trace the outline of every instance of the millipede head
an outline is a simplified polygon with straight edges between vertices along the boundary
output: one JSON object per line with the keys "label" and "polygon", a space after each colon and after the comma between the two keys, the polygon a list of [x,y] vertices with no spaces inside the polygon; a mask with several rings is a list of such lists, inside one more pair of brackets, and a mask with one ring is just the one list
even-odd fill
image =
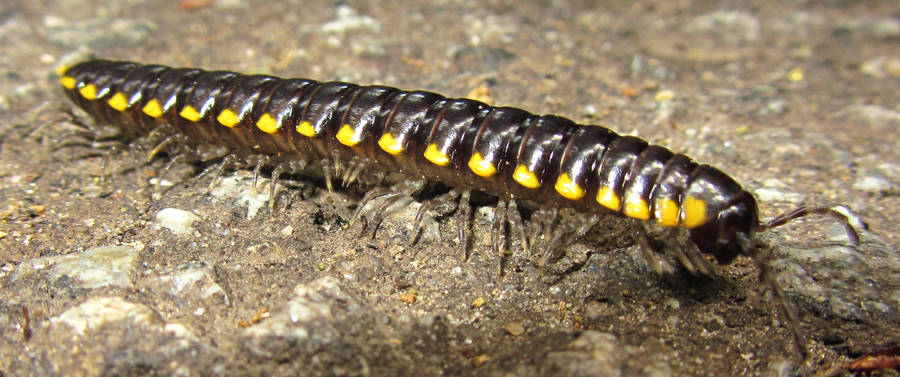
{"label": "millipede head", "polygon": [[738,235],[753,239],[759,225],[757,205],[755,199],[748,193],[744,192],[726,205],[717,215],[715,220],[694,228],[690,229],[691,238],[702,253],[714,256],[720,264],[730,263],[736,256],[744,252],[744,248],[739,240]]}

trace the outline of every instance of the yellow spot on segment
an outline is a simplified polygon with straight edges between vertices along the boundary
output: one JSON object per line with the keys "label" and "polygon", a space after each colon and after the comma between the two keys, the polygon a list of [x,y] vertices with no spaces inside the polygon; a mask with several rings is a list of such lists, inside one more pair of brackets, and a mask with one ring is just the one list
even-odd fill
{"label": "yellow spot on segment", "polygon": [[360,138],[356,135],[356,131],[348,124],[344,124],[339,130],[335,137],[340,143],[350,147],[354,146],[360,142]]}
{"label": "yellow spot on segment", "polygon": [[674,201],[670,199],[661,199],[656,202],[655,207],[655,216],[659,224],[666,227],[674,227],[678,225],[678,213],[679,211],[678,204]]}
{"label": "yellow spot on segment", "polygon": [[69,90],[71,90],[75,88],[77,84],[77,80],[75,78],[68,76],[62,76],[60,79],[60,84],[65,88]]}
{"label": "yellow spot on segment", "polygon": [[122,92],[118,92],[110,98],[107,102],[110,107],[118,111],[124,111],[128,106],[128,101]]}
{"label": "yellow spot on segment", "polygon": [[226,109],[221,112],[217,118],[217,121],[221,124],[227,127],[231,128],[237,125],[241,120],[239,116],[235,112],[230,109]]}
{"label": "yellow spot on segment", "polygon": [[68,71],[69,67],[66,65],[62,65],[56,68],[56,73],[58,76],[62,76]]}
{"label": "yellow spot on segment", "polygon": [[702,199],[691,197],[686,197],[683,203],[684,218],[683,225],[687,228],[693,228],[702,225],[706,223],[706,202]]}
{"label": "yellow spot on segment", "polygon": [[268,113],[264,113],[259,119],[256,123],[256,126],[265,133],[272,134],[276,133],[280,128],[277,120]]}
{"label": "yellow spot on segment", "polygon": [[309,121],[302,121],[296,128],[297,132],[304,136],[311,138],[316,137],[317,135],[316,131]]}
{"label": "yellow spot on segment", "polygon": [[485,160],[481,154],[476,151],[472,156],[468,162],[468,166],[476,175],[487,178],[493,176],[496,172],[496,168],[491,161]]}
{"label": "yellow spot on segment", "polygon": [[97,97],[97,89],[95,85],[91,84],[88,84],[79,89],[79,93],[85,98],[89,100],[95,100]]}
{"label": "yellow spot on segment", "polygon": [[641,220],[648,220],[650,217],[649,207],[646,201],[637,193],[629,193],[626,198],[623,211],[624,214],[629,217]]}
{"label": "yellow spot on segment", "polygon": [[184,118],[193,122],[196,122],[202,118],[202,116],[194,107],[190,105],[186,105],[182,110],[179,115]]}
{"label": "yellow spot on segment", "polygon": [[393,155],[397,155],[403,152],[403,146],[401,142],[395,139],[391,133],[387,132],[381,136],[377,144],[386,152]]}
{"label": "yellow spot on segment", "polygon": [[438,149],[436,144],[430,144],[426,149],[424,153],[424,157],[431,162],[439,166],[445,166],[449,164],[449,157]]}
{"label": "yellow spot on segment", "polygon": [[605,186],[599,190],[596,199],[598,203],[614,211],[618,211],[620,207],[620,198],[614,191],[611,187]]}
{"label": "yellow spot on segment", "polygon": [[142,109],[144,113],[154,118],[158,118],[158,117],[162,116],[163,112],[162,108],[159,102],[155,99],[151,99]]}
{"label": "yellow spot on segment", "polygon": [[528,168],[524,165],[519,165],[516,169],[513,174],[513,179],[521,185],[527,188],[533,189],[540,187],[540,182],[534,173],[528,170]]}
{"label": "yellow spot on segment", "polygon": [[586,194],[583,188],[571,179],[571,178],[567,173],[563,173],[558,178],[554,187],[559,194],[565,198],[573,200],[579,200]]}

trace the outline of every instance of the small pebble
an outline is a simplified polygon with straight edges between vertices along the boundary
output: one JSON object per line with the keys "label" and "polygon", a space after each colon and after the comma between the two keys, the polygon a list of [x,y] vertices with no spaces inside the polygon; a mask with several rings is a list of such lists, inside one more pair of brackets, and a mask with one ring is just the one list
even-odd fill
{"label": "small pebble", "polygon": [[192,224],[202,219],[201,218],[189,211],[173,208],[166,208],[157,212],[156,219],[157,224],[172,231],[173,233],[181,235],[190,233]]}
{"label": "small pebble", "polygon": [[803,81],[805,74],[805,72],[803,68],[799,67],[792,69],[788,72],[787,76],[788,80],[792,81],[793,82],[798,82]]}
{"label": "small pebble", "polygon": [[525,333],[525,329],[521,322],[510,322],[506,324],[505,329],[509,334],[515,336],[519,336]]}
{"label": "small pebble", "polygon": [[880,56],[875,58],[864,61],[860,66],[860,72],[866,75],[877,78],[882,78],[886,77],[885,68],[885,56]]}
{"label": "small pebble", "polygon": [[664,307],[671,309],[675,309],[676,310],[680,308],[680,303],[677,299],[673,298],[666,298],[663,303]]}
{"label": "small pebble", "polygon": [[667,102],[672,100],[676,97],[676,93],[674,91],[670,90],[662,90],[658,92],[657,92],[653,99],[657,102]]}
{"label": "small pebble", "polygon": [[48,274],[55,279],[64,276],[73,278],[76,286],[87,289],[110,287],[126,288],[132,285],[131,274],[136,265],[139,250],[128,246],[100,246],[83,252],[66,255],[33,258],[23,262],[17,267],[14,278],[20,278],[32,273],[50,268]]}
{"label": "small pebble", "polygon": [[97,329],[107,323],[122,321],[129,321],[134,325],[149,325],[158,323],[160,317],[150,308],[144,305],[132,303],[118,297],[100,297],[89,299],[79,305],[69,309],[58,316],[50,319],[51,326],[57,326],[63,324],[68,326],[74,334],[84,335],[89,331]]}
{"label": "small pebble", "polygon": [[416,302],[417,296],[417,292],[415,289],[411,289],[408,291],[400,294],[400,300],[408,304],[412,304]]}
{"label": "small pebble", "polygon": [[486,300],[482,297],[477,297],[479,298],[474,299],[472,303],[472,307],[477,308],[479,308],[485,305],[486,304]]}
{"label": "small pebble", "polygon": [[202,303],[209,304],[221,304],[228,305],[230,301],[226,292],[216,281],[215,273],[213,267],[203,262],[188,262],[162,271],[154,278],[150,279],[148,288],[153,291],[164,293],[175,301],[178,306],[191,306]]}
{"label": "small pebble", "polygon": [[886,179],[876,176],[869,175],[869,176],[858,177],[853,184],[853,188],[857,190],[880,194],[891,190],[891,182]]}
{"label": "small pebble", "polygon": [[477,356],[476,356],[472,359],[472,363],[475,368],[479,367],[483,365],[488,362],[488,358],[487,354],[481,354]]}
{"label": "small pebble", "polygon": [[319,30],[324,33],[340,34],[350,30],[366,30],[375,31],[379,30],[380,26],[379,22],[373,17],[366,15],[359,15],[355,9],[345,5],[337,6],[336,16],[333,20],[323,23]]}

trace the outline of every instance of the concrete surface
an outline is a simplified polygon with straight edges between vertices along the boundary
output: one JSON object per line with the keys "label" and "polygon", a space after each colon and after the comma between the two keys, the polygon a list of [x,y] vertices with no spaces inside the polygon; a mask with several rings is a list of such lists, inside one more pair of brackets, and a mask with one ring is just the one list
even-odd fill
{"label": "concrete surface", "polygon": [[[900,201],[900,90],[900,9],[894,1],[663,2],[375,1],[70,1],[4,1],[0,6],[0,328],[0,376],[211,375],[451,375],[530,376],[815,375],[867,352],[898,345],[900,266],[897,253]],[[166,163],[164,158],[136,167],[146,156],[128,147],[111,153],[87,147],[53,148],[66,140],[67,125],[53,68],[89,53],[104,58],[398,86],[460,96],[485,86],[496,103],[597,123],[665,145],[729,172],[760,198],[764,218],[802,204],[847,206],[855,217],[870,224],[858,249],[848,248],[841,228],[826,218],[813,218],[764,234],[778,260],[773,263],[781,285],[798,307],[812,357],[801,360],[748,259],[720,268],[715,279],[697,279],[679,270],[659,276],[647,267],[622,220],[608,218],[544,272],[535,267],[537,256],[515,251],[505,258],[501,277],[486,237],[490,210],[475,210],[476,240],[467,262],[455,246],[452,221],[440,220],[441,239],[414,246],[407,244],[416,205],[390,217],[373,240],[346,226],[360,193],[292,185],[279,198],[287,207],[274,213],[247,197],[247,172],[227,177],[207,196],[210,177],[195,179],[199,167],[179,164],[166,179],[176,184],[158,198],[149,183]]]}

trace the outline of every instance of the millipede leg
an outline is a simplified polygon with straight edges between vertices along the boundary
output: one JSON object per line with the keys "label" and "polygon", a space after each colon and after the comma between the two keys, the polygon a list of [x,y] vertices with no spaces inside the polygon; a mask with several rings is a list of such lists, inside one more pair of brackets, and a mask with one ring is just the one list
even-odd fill
{"label": "millipede leg", "polygon": [[468,256],[468,243],[469,221],[471,214],[471,208],[469,204],[470,195],[470,191],[467,190],[462,192],[459,203],[457,213],[457,219],[459,242],[463,250],[463,260],[467,260]]}
{"label": "millipede leg", "polygon": [[419,240],[423,231],[424,226],[425,214],[438,206],[442,206],[450,204],[456,205],[456,201],[460,195],[457,190],[453,189],[435,198],[430,199],[423,202],[417,212],[414,222],[414,235],[411,244],[416,244]]}
{"label": "millipede leg", "polygon": [[288,166],[290,171],[293,173],[298,173],[302,171],[307,167],[308,161],[304,159],[300,159],[302,160],[292,160],[288,162]]}
{"label": "millipede leg", "polygon": [[698,271],[697,267],[693,264],[692,260],[688,256],[683,247],[672,247],[672,251],[679,262],[691,275],[698,275]]}
{"label": "millipede leg", "polygon": [[[157,179],[157,188],[162,188],[159,193],[160,195],[166,192],[168,188],[163,188],[162,187],[163,181],[173,166],[180,163],[187,161],[187,154],[180,154],[171,158],[158,176]],[[173,185],[169,187],[170,188],[175,186]]]}
{"label": "millipede leg", "polygon": [[[332,179],[333,173],[331,163],[328,159],[322,159],[321,162],[322,167],[325,181],[327,189],[329,193],[333,192],[333,188]],[[335,162],[335,167],[339,167],[338,162]]]}
{"label": "millipede leg", "polygon": [[[529,226],[529,230],[531,234],[530,240],[528,242],[531,247],[537,247],[540,237],[546,237],[545,232],[551,231],[553,229],[558,216],[558,210],[555,208],[541,208],[533,214]],[[552,235],[548,238],[552,240]]]}
{"label": "millipede leg", "polygon": [[276,189],[280,175],[284,173],[288,170],[288,166],[283,163],[276,165],[272,172],[269,187],[269,203],[270,211],[274,212],[276,205]]}
{"label": "millipede leg", "polygon": [[196,183],[202,178],[209,174],[209,173],[214,171],[218,169],[222,163],[222,161],[218,161],[220,162],[213,163],[206,167],[198,174],[194,177],[194,180],[192,180],[191,185],[192,186]]}
{"label": "millipede leg", "polygon": [[407,206],[414,201],[414,198],[406,194],[402,194],[398,196],[387,200],[385,204],[382,205],[384,209],[378,212],[374,217],[373,221],[372,238],[374,239],[377,231],[383,221],[385,217],[388,213],[387,211],[390,207],[395,205],[400,208]]}
{"label": "millipede leg", "polygon": [[515,199],[510,199],[507,208],[507,218],[515,229],[510,231],[518,232],[522,249],[526,254],[529,253],[529,246],[525,228],[521,215],[517,208],[517,203]]}
{"label": "millipede leg", "polygon": [[714,275],[714,268],[710,262],[703,257],[699,249],[695,245],[691,244],[693,247],[686,253],[692,264],[699,275],[710,277]]}
{"label": "millipede leg", "polygon": [[527,224],[527,232],[529,236],[528,243],[530,247],[536,246],[538,238],[543,232],[542,226],[544,222],[543,217],[547,215],[546,211],[543,209],[538,209],[537,211],[533,212]]}
{"label": "millipede leg", "polygon": [[497,275],[501,277],[503,266],[503,257],[504,241],[505,239],[503,229],[507,221],[506,214],[507,216],[507,206],[505,201],[500,200],[494,208],[493,213],[493,223],[491,229],[491,241],[493,254],[498,257],[498,264]]}
{"label": "millipede leg", "polygon": [[786,325],[793,338],[795,346],[804,359],[808,358],[809,354],[806,347],[807,341],[801,329],[800,322],[797,313],[794,308],[785,296],[774,275],[769,264],[764,255],[760,253],[755,242],[746,235],[739,232],[736,236],[744,254],[749,256],[753,260],[759,271],[759,278],[769,288],[773,295],[780,312],[786,320]]}
{"label": "millipede leg", "polygon": [[661,258],[657,255],[657,251],[650,243],[649,237],[646,232],[642,223],[636,221],[632,221],[632,232],[634,237],[640,248],[642,257],[648,264],[654,272],[660,275],[663,273],[663,263]]}
{"label": "millipede leg", "polygon": [[599,219],[598,215],[584,216],[580,216],[572,214],[567,214],[562,217],[568,221],[557,224],[551,226],[551,236],[549,242],[545,244],[543,252],[537,266],[542,267],[551,261],[559,257],[562,252],[561,248],[572,243],[578,238],[587,233]]}
{"label": "millipede leg", "polygon": [[334,162],[333,163],[333,172],[336,176],[342,172],[343,166],[340,152],[339,151],[335,149],[336,150],[332,150],[330,161]]}
{"label": "millipede leg", "polygon": [[[372,211],[372,217],[371,221],[372,225],[372,234],[371,236],[374,240],[378,228],[383,220],[383,216],[386,209],[399,200],[404,198],[403,192],[393,192],[382,196],[383,200],[381,204],[377,208]],[[364,231],[367,224],[364,222],[363,231]]]}
{"label": "millipede leg", "polygon": [[418,210],[415,218],[414,223],[413,237],[410,244],[414,245],[417,244],[421,236],[423,229],[423,222],[425,213],[429,210],[435,206],[434,201],[430,200],[421,204]]}
{"label": "millipede leg", "polygon": [[149,152],[147,156],[146,161],[148,163],[154,159],[160,152],[167,149],[170,145],[174,145],[176,142],[183,141],[181,135],[171,135],[166,137],[163,141],[159,143]]}
{"label": "millipede leg", "polygon": [[411,244],[415,245],[420,239],[423,228],[424,215],[438,204],[436,199],[433,199],[423,202],[417,212],[414,222],[414,234],[412,239]]}
{"label": "millipede leg", "polygon": [[405,181],[389,188],[377,188],[370,191],[362,198],[359,205],[352,216],[351,223],[357,219],[363,221],[362,232],[367,229],[369,220],[363,215],[363,211],[367,204],[373,200],[378,199],[383,200],[377,207],[369,211],[371,214],[371,221],[373,225],[373,236],[383,218],[383,212],[399,200],[412,197],[410,196],[424,187],[425,182],[421,180],[414,181]]}
{"label": "millipede leg", "polygon": [[549,262],[557,257],[556,248],[562,241],[564,231],[560,228],[558,228],[553,231],[549,241],[544,245],[544,249],[537,263],[538,267],[541,268],[545,267]]}
{"label": "millipede leg", "polygon": [[234,154],[226,155],[220,163],[216,172],[213,176],[207,189],[207,193],[211,192],[215,186],[216,182],[222,175],[227,168],[235,164],[238,160],[238,156]]}
{"label": "millipede leg", "polygon": [[[545,224],[544,229],[550,232],[549,240],[544,246],[544,250],[538,262],[539,267],[542,267],[559,257],[562,253],[561,247],[570,243],[573,239],[578,237],[581,230],[589,220],[583,217],[577,216],[566,210],[559,212],[554,209],[552,215],[551,222]],[[589,226],[583,231],[586,232]]]}
{"label": "millipede leg", "polygon": [[66,148],[77,147],[91,147],[93,142],[91,137],[87,136],[77,135],[70,136],[66,137],[67,140],[58,143],[54,143],[50,148],[50,152],[55,152]]}
{"label": "millipede leg", "polygon": [[569,245],[573,243],[579,238],[585,235],[599,220],[599,216],[595,214],[588,216],[580,214],[576,216],[576,220],[573,220],[574,226],[570,228],[570,232],[565,235],[559,246]]}
{"label": "millipede leg", "polygon": [[260,175],[261,170],[265,162],[262,160],[258,160],[254,167],[251,188],[251,194],[256,195],[258,191],[258,179]]}
{"label": "millipede leg", "polygon": [[258,181],[261,171],[263,167],[269,164],[271,159],[266,155],[258,154],[260,155],[253,155],[249,157],[247,162],[250,164],[254,164],[253,175],[251,190],[252,194],[256,195],[258,191]]}
{"label": "millipede leg", "polygon": [[165,138],[174,134],[172,129],[166,125],[161,125],[157,127],[148,132],[146,138],[146,142],[148,146],[154,144],[161,137]]}
{"label": "millipede leg", "polygon": [[385,187],[378,187],[374,189],[367,192],[360,201],[356,209],[351,217],[351,223],[360,217],[362,211],[369,202],[375,198],[382,196],[390,192],[390,189]]}
{"label": "millipede leg", "polygon": [[342,177],[342,186],[347,187],[354,182],[362,172],[368,165],[369,161],[366,159],[358,160],[360,159],[356,159],[350,164],[351,166],[346,169]]}

